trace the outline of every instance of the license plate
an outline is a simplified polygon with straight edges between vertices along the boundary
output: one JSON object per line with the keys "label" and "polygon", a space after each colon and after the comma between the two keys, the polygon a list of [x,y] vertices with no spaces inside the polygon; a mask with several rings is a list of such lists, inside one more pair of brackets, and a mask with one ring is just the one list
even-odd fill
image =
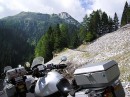
{"label": "license plate", "polygon": [[19,93],[20,92],[24,92],[25,91],[25,87],[23,84],[17,86],[18,88]]}
{"label": "license plate", "polygon": [[19,90],[20,89],[23,89],[24,87],[24,85],[18,85]]}

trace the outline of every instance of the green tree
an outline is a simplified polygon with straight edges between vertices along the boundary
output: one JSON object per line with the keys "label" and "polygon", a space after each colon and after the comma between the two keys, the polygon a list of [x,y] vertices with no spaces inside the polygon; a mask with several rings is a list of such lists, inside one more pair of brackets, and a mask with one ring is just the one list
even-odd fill
{"label": "green tree", "polygon": [[82,42],[83,44],[83,40],[84,41],[86,37],[84,36],[86,36],[86,32],[87,32],[84,26],[80,26],[78,33],[79,39],[81,44]]}
{"label": "green tree", "polygon": [[91,15],[90,13],[90,19],[89,26],[89,30],[88,31],[93,33],[97,33],[95,34],[100,35],[100,31],[101,27],[100,29],[101,25],[101,19],[99,10],[95,11],[93,11]]}
{"label": "green tree", "polygon": [[59,26],[59,24],[57,24],[54,28],[54,50],[56,51],[60,51],[62,47],[61,43],[62,45],[61,40],[61,32]]}
{"label": "green tree", "polygon": [[53,54],[52,53],[54,49],[53,46],[53,41],[52,37],[53,39],[52,35],[53,37],[52,29],[50,26],[49,28],[45,35],[42,36],[37,45],[35,49],[35,56],[38,57],[36,56],[40,56],[44,57],[44,61],[47,62],[51,59],[53,58]]}
{"label": "green tree", "polygon": [[83,17],[83,22],[81,23],[83,27],[84,27],[87,32],[88,30],[88,25],[90,21],[90,19],[87,14],[86,14],[84,18]]}
{"label": "green tree", "polygon": [[[93,11],[90,15],[90,16],[85,15],[84,19],[83,17],[83,23],[82,21],[83,28],[81,25],[79,32],[79,37],[81,41],[85,40],[86,41],[91,41],[91,37],[90,40],[88,37],[88,40],[86,36],[94,36],[94,38],[92,38],[92,40],[97,38],[98,37],[99,37],[107,33],[114,31],[114,27],[113,29],[114,23],[111,17],[108,18],[108,16],[106,12],[102,12],[101,10],[96,10],[98,11]],[[116,26],[115,26],[117,30],[118,18],[116,13],[115,22]]]}
{"label": "green tree", "polygon": [[80,45],[80,41],[77,33],[73,33],[71,37],[71,41],[70,48],[75,48],[79,46]]}
{"label": "green tree", "polygon": [[64,47],[68,47],[69,43],[69,39],[68,26],[65,24],[60,24],[61,38],[61,44],[62,48],[60,49],[66,48]]}
{"label": "green tree", "polygon": [[117,14],[115,12],[114,17],[114,31],[116,31],[117,30],[119,26],[119,22]]}
{"label": "green tree", "polygon": [[104,11],[102,14],[102,21],[101,19],[102,25],[102,34],[108,33],[109,32],[108,27],[108,16]]}
{"label": "green tree", "polygon": [[129,17],[127,13],[128,11],[128,5],[127,1],[126,1],[122,15],[121,22],[121,26],[125,26],[123,25],[127,24],[127,18]]}
{"label": "green tree", "polygon": [[114,23],[111,17],[109,17],[108,22],[108,26],[109,32],[113,32],[114,30],[114,26],[113,28]]}
{"label": "green tree", "polygon": [[94,40],[95,38],[95,34],[91,32],[87,32],[86,37],[86,42],[90,42]]}
{"label": "green tree", "polygon": [[0,72],[4,72],[2,71],[5,66],[9,65],[13,67],[17,67],[18,64],[22,64],[26,61],[31,61],[31,59],[33,56],[33,46],[29,45],[26,41],[27,40],[23,33],[21,33],[21,30],[16,29],[14,30],[10,28],[6,27],[8,26],[2,26],[0,23],[0,55],[1,55],[0,59],[0,63],[1,69],[0,67]]}

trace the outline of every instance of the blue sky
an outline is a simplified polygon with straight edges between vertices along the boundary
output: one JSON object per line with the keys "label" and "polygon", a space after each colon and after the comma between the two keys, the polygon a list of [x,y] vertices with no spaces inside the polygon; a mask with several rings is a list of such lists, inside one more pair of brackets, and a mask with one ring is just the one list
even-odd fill
{"label": "blue sky", "polygon": [[[116,11],[119,18],[120,19],[121,17],[125,2],[127,1],[123,0],[0,0],[0,18],[6,17],[7,16],[11,16],[17,14],[22,11],[31,12],[35,12],[46,13],[50,14],[55,13],[57,14],[61,12],[68,12],[69,14],[80,22],[81,22],[83,18],[86,14],[90,14],[93,10],[101,9],[101,10],[106,12],[106,13],[112,17]],[[126,0],[128,1],[129,4],[130,2],[130,0]]]}
{"label": "blue sky", "polygon": [[80,0],[81,6],[86,10],[91,9],[92,4],[93,6],[94,1],[92,0]]}

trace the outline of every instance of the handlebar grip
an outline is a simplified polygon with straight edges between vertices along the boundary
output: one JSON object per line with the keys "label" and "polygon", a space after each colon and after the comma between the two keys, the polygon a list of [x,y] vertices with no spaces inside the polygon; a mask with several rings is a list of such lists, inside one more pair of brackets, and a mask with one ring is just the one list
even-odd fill
{"label": "handlebar grip", "polygon": [[47,67],[49,69],[63,69],[67,67],[67,65],[65,64],[54,65],[52,64],[48,64]]}
{"label": "handlebar grip", "polygon": [[54,69],[55,65],[51,64],[47,64],[46,68],[49,69]]}
{"label": "handlebar grip", "polygon": [[55,65],[56,67],[56,69],[63,69],[67,67],[67,65],[65,64],[61,64],[59,65]]}

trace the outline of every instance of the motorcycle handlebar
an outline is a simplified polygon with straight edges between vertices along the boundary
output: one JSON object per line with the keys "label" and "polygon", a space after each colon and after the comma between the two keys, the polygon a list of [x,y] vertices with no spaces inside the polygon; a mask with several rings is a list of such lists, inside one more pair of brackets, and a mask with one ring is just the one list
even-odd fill
{"label": "motorcycle handlebar", "polygon": [[56,69],[63,69],[67,67],[67,65],[65,64],[59,64],[61,65],[56,65]]}
{"label": "motorcycle handlebar", "polygon": [[48,64],[47,67],[47,69],[63,69],[67,67],[67,65],[65,64],[57,64],[59,65]]}
{"label": "motorcycle handlebar", "polygon": [[60,64],[56,65],[52,64],[46,64],[48,65],[44,66],[44,70],[39,70],[42,72],[39,72],[38,68],[33,68],[33,70],[27,73],[30,74],[32,73],[32,75],[37,77],[42,76],[43,76],[47,69],[51,70],[54,69],[63,69],[67,67],[67,65],[65,64]]}

